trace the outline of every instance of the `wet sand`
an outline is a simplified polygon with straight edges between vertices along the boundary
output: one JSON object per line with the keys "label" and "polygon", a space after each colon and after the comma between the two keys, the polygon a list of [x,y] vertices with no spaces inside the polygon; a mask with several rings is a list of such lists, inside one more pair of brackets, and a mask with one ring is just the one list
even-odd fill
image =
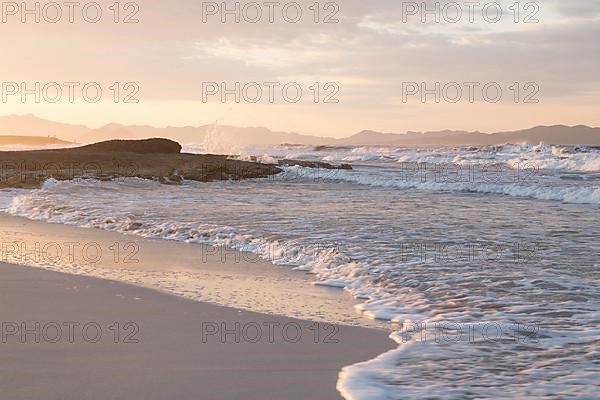
{"label": "wet sand", "polygon": [[152,240],[93,228],[89,229],[59,224],[50,224],[0,213],[0,261],[14,264],[33,266],[54,271],[118,281],[158,290],[190,299],[258,312],[321,322],[384,328],[379,322],[365,319],[353,309],[358,302],[343,290],[313,285],[315,279],[313,275],[274,265],[248,253],[202,245],[163,240]]}
{"label": "wet sand", "polygon": [[175,297],[152,290],[115,282],[1,263],[0,268],[0,313],[2,321],[2,343],[0,347],[0,383],[3,398],[17,399],[236,399],[340,399],[335,387],[339,372],[344,366],[373,357],[393,347],[384,331],[356,327],[332,326],[244,311]]}

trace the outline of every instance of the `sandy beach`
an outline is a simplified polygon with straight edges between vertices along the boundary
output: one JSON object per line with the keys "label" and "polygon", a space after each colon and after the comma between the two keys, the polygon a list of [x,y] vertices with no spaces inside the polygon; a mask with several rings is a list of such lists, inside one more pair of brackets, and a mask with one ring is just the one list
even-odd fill
{"label": "sandy beach", "polygon": [[[12,399],[117,399],[121,398],[160,399],[170,398],[185,399],[302,399],[306,398],[333,399],[341,398],[335,387],[340,370],[345,366],[374,357],[392,347],[385,331],[320,323],[246,311],[183,298],[115,281],[2,263],[0,267],[0,307],[2,318],[2,332],[0,382],[5,397]],[[115,233],[56,225],[3,216],[2,222],[4,258],[8,256],[6,244],[16,237],[28,242],[29,250],[34,249],[32,237],[39,243],[52,239],[56,244],[64,240],[94,241],[102,246],[118,237],[122,240],[134,240]],[[159,263],[165,271],[184,267],[186,245],[161,241],[161,246],[176,246],[180,251],[170,264],[168,251],[160,246],[153,249],[164,254],[159,258],[144,251],[149,245],[136,238],[140,245],[140,261],[135,268],[144,268],[144,259],[155,261],[149,266],[157,274]],[[244,266],[233,262],[216,262],[230,274],[229,284],[238,281],[247,286],[253,279],[243,279],[231,272],[242,274]],[[196,262],[196,272],[205,268],[208,282],[217,269],[214,257],[211,262]],[[306,283],[323,301],[342,292],[315,288]],[[302,274],[273,267],[261,273]],[[252,263],[246,274],[258,273],[259,266]],[[283,282],[278,290],[284,290],[290,281],[283,279],[267,280]],[[99,269],[110,269],[110,263],[106,262]]]}
{"label": "sandy beach", "polygon": [[[315,323],[254,313],[187,300],[124,284],[4,264],[0,266],[0,307],[3,324],[3,341],[1,349],[0,383],[3,389],[3,397],[13,399],[119,399],[123,398],[156,399],[176,398],[181,399],[271,399],[340,398],[335,389],[338,373],[343,366],[370,358],[388,349],[387,335],[381,331],[351,327],[327,327],[320,324],[321,336],[315,337]],[[232,332],[223,337],[220,332],[213,333],[212,327],[222,324]],[[119,323],[120,339],[115,340],[115,323]],[[13,326],[18,326],[18,332],[10,334]],[[261,327],[262,335],[257,335],[256,325]],[[73,327],[73,336],[69,337],[69,326]],[[63,336],[56,341],[59,330]],[[273,328],[271,338],[268,326]],[[236,323],[239,327],[236,339]]]}

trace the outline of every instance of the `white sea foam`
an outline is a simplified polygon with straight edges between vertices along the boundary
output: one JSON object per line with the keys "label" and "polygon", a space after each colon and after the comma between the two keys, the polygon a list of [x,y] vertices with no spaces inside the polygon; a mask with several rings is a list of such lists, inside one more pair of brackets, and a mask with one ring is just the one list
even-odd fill
{"label": "white sea foam", "polygon": [[554,185],[545,185],[531,184],[532,179],[518,183],[509,182],[505,183],[492,183],[473,181],[455,181],[451,178],[445,179],[434,179],[428,180],[409,178],[391,173],[381,173],[377,171],[364,170],[358,171],[336,170],[321,170],[317,172],[313,169],[296,166],[292,167],[285,167],[285,173],[290,179],[303,178],[308,179],[337,180],[378,187],[406,190],[413,189],[434,192],[459,192],[504,195],[516,197],[525,197],[542,200],[548,200],[579,204],[600,204],[600,186],[591,184],[566,186]]}
{"label": "white sea foam", "polygon": [[403,147],[387,146],[348,146],[316,148],[311,146],[242,146],[222,142],[209,136],[204,144],[184,146],[184,151],[195,153],[207,153],[236,154],[246,158],[253,156],[267,156],[291,159],[311,159],[329,162],[360,163],[384,163],[388,162],[407,163],[424,163],[440,165],[446,164],[463,166],[503,164],[515,169],[538,169],[573,172],[600,172],[600,149],[581,146],[556,146],[544,144],[534,145],[524,144],[520,145],[510,144],[499,146],[464,146],[460,147],[410,146]]}
{"label": "white sea foam", "polygon": [[379,161],[392,160],[402,163],[421,163],[467,165],[485,165],[503,163],[513,168],[529,168],[578,172],[595,172],[600,171],[600,151],[593,149],[546,145],[542,144],[536,146],[528,145],[512,145],[454,148],[398,148],[386,147],[382,148],[364,147],[355,148],[349,151],[339,151],[324,157],[325,160],[351,162],[381,160]]}
{"label": "white sea foam", "polygon": [[[317,284],[343,288],[364,299],[380,299],[363,310],[365,314],[374,318],[382,318],[394,304],[398,304],[398,300],[392,298],[391,294],[385,294],[386,300],[381,299],[385,291],[380,288],[369,287],[369,282],[354,278],[364,275],[363,267],[335,248],[326,246],[321,247],[305,246],[300,241],[259,237],[241,233],[232,226],[210,224],[186,223],[151,220],[141,223],[139,219],[127,214],[121,216],[105,215],[95,206],[70,207],[47,200],[49,194],[65,194],[78,186],[89,188],[101,183],[93,180],[79,180],[64,182],[48,179],[40,190],[28,193],[13,192],[4,199],[11,198],[11,203],[4,209],[8,214],[47,222],[98,228],[146,238],[181,241],[187,243],[208,244],[253,253],[266,260],[282,266],[288,266],[298,270],[314,273]],[[136,179],[126,179],[125,182],[132,182]],[[372,297],[372,293],[377,293],[377,297]],[[147,184],[140,179],[142,185]]]}

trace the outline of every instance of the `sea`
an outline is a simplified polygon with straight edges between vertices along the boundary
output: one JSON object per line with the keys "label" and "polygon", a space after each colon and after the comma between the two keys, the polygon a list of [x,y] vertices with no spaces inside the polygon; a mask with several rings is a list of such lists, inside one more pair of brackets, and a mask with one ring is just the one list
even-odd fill
{"label": "sea", "polygon": [[[231,149],[231,157],[272,163],[281,158],[352,164],[353,170],[311,169],[292,165],[274,177],[235,182],[188,182],[175,186],[140,179],[48,181],[39,190],[0,190],[0,210],[11,215],[49,222],[104,229],[142,237],[212,245],[252,252],[278,266],[313,274],[315,284],[347,291],[359,301],[354,311],[368,320],[381,321],[398,347],[373,359],[343,368],[336,387],[346,399],[429,399],[597,398],[600,388],[600,148],[580,146],[507,144],[498,146],[255,146]],[[201,153],[215,152],[205,143],[185,146],[184,152]]]}

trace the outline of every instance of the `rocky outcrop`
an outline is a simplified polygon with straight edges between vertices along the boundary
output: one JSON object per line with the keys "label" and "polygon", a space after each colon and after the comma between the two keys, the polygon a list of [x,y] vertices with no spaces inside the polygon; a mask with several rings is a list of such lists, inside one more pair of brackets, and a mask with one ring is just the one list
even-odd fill
{"label": "rocky outcrop", "polygon": [[185,154],[180,153],[181,147],[178,143],[164,139],[152,139],[137,141],[110,141],[77,148],[33,151],[0,152],[0,188],[38,188],[46,179],[67,180],[78,178],[91,178],[101,180],[109,180],[120,177],[135,177],[155,180],[167,184],[180,184],[185,180],[203,181],[236,180],[267,177],[280,173],[281,169],[274,165],[232,160],[226,156]]}
{"label": "rocky outcrop", "polygon": [[145,154],[180,154],[182,147],[179,143],[168,139],[154,138],[153,139],[137,140],[113,140],[101,142],[77,148],[79,151],[96,152],[111,152]]}

